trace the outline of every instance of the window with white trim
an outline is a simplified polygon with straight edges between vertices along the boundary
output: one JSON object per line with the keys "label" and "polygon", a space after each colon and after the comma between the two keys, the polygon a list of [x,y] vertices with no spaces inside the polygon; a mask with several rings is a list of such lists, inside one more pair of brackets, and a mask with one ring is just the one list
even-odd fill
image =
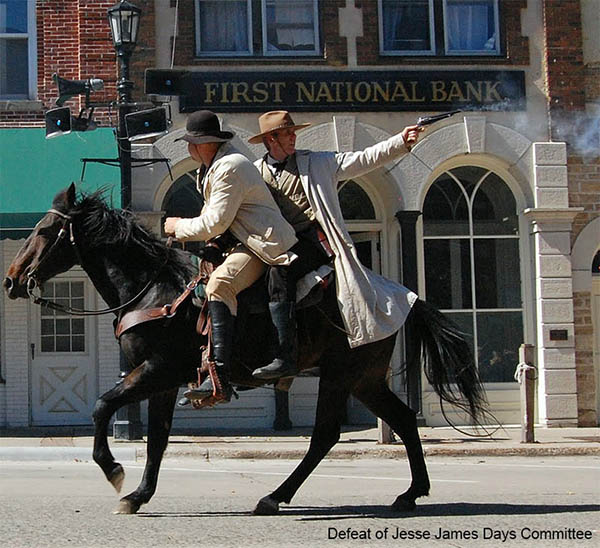
{"label": "window with white trim", "polygon": [[260,0],[260,4],[251,0],[196,0],[196,56],[247,56],[252,55],[275,56],[299,56],[320,54],[318,0]]}
{"label": "window with white trim", "polygon": [[517,206],[513,193],[505,182],[492,171],[477,166],[464,166],[447,171],[438,177],[428,191],[423,206],[423,234],[425,282],[425,294],[427,301],[439,308],[460,326],[472,339],[474,352],[482,379],[486,382],[512,382],[518,359],[518,348],[524,342]]}
{"label": "window with white trim", "polygon": [[440,56],[471,55],[500,55],[499,28],[499,11],[498,0],[379,0],[380,54],[385,55],[431,55]]}
{"label": "window with white trim", "polygon": [[0,99],[26,100],[34,98],[36,89],[36,50],[35,27],[35,2],[20,0],[0,0]]}

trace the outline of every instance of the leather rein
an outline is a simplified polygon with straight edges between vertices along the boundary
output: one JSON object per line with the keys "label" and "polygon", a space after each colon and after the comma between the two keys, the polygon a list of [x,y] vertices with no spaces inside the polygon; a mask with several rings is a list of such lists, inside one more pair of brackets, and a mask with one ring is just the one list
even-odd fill
{"label": "leather rein", "polygon": [[[134,303],[144,296],[157,279],[159,274],[168,261],[168,256],[164,263],[156,270],[154,275],[136,295],[125,303],[116,307],[97,310],[78,309],[57,303],[34,293],[34,290],[39,286],[36,277],[36,272],[51,254],[52,250],[69,234],[69,240],[74,250],[79,264],[81,264],[81,256],[78,249],[74,235],[72,217],[56,209],[49,209],[48,212],[57,215],[63,219],[63,225],[59,231],[56,239],[41,259],[36,267],[28,273],[27,292],[32,299],[34,304],[38,304],[45,307],[72,315],[85,316],[94,316],[120,312]],[[169,239],[168,244],[169,248],[172,240]]]}

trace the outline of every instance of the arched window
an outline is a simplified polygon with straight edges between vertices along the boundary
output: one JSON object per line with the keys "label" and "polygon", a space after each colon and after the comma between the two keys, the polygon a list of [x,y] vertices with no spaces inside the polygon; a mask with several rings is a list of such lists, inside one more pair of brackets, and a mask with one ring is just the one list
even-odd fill
{"label": "arched window", "polygon": [[521,294],[518,224],[516,201],[508,185],[495,173],[480,167],[466,166],[450,170],[439,176],[427,193],[423,208],[423,217],[426,300],[449,315],[472,339],[481,376],[485,382],[511,382],[518,362],[518,348],[523,342],[523,313]]}
{"label": "arched window", "polygon": [[[196,188],[196,171],[194,170],[179,177],[170,187],[165,195],[161,209],[165,212],[165,217],[180,217],[189,218],[198,216],[201,211],[203,203],[203,198]],[[184,242],[181,246],[185,249],[192,252],[197,252],[199,248],[203,247],[203,244],[199,242]]]}
{"label": "arched window", "polygon": [[375,272],[381,272],[381,262],[380,257],[381,245],[380,240],[381,224],[377,216],[372,200],[360,184],[352,180],[348,180],[341,184],[338,192],[342,214],[355,245],[360,262]]}

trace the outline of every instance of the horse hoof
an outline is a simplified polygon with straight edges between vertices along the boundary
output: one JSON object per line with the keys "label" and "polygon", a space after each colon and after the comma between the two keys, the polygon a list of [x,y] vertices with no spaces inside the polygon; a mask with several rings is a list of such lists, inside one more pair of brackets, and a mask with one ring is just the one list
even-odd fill
{"label": "horse hoof", "polygon": [[279,512],[279,503],[269,495],[262,498],[258,503],[256,507],[253,512],[256,515],[277,515]]}
{"label": "horse hoof", "polygon": [[415,500],[411,498],[409,499],[399,496],[394,502],[391,506],[391,509],[398,512],[411,512],[416,509],[416,505]]}
{"label": "horse hoof", "polygon": [[125,477],[125,473],[121,465],[119,463],[114,469],[110,475],[108,479],[115,489],[117,493],[120,493]]}
{"label": "horse hoof", "polygon": [[140,507],[140,504],[134,502],[130,500],[125,499],[121,499],[119,505],[113,514],[135,514]]}

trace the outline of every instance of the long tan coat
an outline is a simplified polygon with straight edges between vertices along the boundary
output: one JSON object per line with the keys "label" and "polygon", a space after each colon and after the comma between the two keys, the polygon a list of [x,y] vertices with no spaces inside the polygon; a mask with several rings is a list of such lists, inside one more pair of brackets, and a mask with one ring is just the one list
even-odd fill
{"label": "long tan coat", "polygon": [[354,244],[344,222],[337,192],[338,182],[363,175],[406,153],[402,137],[398,135],[361,151],[348,153],[296,151],[296,159],[301,181],[309,202],[335,253],[335,266],[338,302],[348,335],[350,347],[355,347],[382,339],[396,332],[403,324],[417,298],[416,294],[401,285],[375,273],[360,263]]}
{"label": "long tan coat", "polygon": [[267,264],[289,264],[293,256],[286,252],[297,242],[294,229],[283,217],[264,181],[253,164],[229,143],[224,143],[219,149],[212,163],[202,178],[198,177],[197,184],[198,191],[202,193],[205,201],[200,216],[189,219],[181,219],[176,223],[175,236],[178,240],[191,240],[208,241],[229,229],[233,235]]}

